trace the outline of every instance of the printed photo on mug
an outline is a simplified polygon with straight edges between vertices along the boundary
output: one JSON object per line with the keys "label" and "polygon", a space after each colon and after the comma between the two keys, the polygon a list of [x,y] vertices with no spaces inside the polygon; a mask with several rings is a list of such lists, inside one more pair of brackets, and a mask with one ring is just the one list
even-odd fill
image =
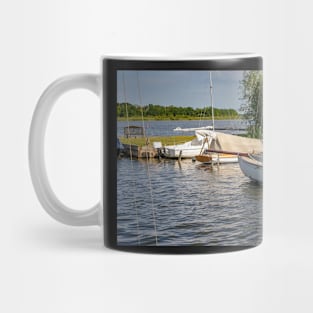
{"label": "printed photo on mug", "polygon": [[262,70],[118,70],[117,75],[117,100],[116,104],[117,132],[117,245],[125,246],[256,246],[262,239],[262,173],[263,169],[262,156]]}

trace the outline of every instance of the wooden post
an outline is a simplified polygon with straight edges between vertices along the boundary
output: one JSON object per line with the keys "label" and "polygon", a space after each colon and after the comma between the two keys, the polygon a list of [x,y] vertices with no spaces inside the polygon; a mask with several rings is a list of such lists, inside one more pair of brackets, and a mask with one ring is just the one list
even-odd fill
{"label": "wooden post", "polygon": [[179,157],[178,156],[179,163],[181,161],[182,151],[183,150],[180,150]]}

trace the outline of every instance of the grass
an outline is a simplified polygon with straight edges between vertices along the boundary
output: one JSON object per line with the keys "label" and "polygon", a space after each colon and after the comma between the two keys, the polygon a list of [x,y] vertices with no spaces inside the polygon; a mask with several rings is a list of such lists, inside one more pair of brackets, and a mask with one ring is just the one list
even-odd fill
{"label": "grass", "polygon": [[147,138],[145,137],[133,138],[119,137],[121,143],[124,144],[128,144],[142,146],[146,145],[148,143],[152,144],[154,142],[161,142],[163,146],[164,145],[171,145],[184,143],[188,141],[190,141],[196,137],[194,136],[154,136],[156,137],[151,137]]}

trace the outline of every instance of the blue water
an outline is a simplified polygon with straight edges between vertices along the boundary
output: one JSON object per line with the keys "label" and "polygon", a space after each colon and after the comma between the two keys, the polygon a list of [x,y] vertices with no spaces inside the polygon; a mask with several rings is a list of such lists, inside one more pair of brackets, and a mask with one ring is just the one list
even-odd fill
{"label": "blue water", "polygon": [[[172,131],[175,127],[187,128],[191,128],[202,127],[212,125],[212,121],[208,121],[204,120],[200,121],[196,120],[178,121],[173,121],[170,120],[166,121],[144,121],[144,123],[141,121],[130,121],[129,124],[131,126],[144,126],[145,131],[147,136],[160,136],[185,135],[193,135],[195,131],[181,133],[183,132]],[[233,129],[237,129],[246,128],[248,122],[241,120],[215,120],[215,128],[232,128],[229,130],[225,130],[222,132],[229,133],[238,133],[243,131],[237,131]],[[123,122],[118,122],[117,136],[123,136],[124,132],[124,127],[128,127],[128,122],[124,121]]]}
{"label": "blue water", "polygon": [[[262,186],[253,182],[242,174],[238,164],[224,164],[212,167],[186,160],[180,162],[173,160],[151,160],[122,158],[117,161],[118,173],[117,217],[118,245],[158,245],[162,246],[189,245],[247,246],[256,245],[262,240]],[[170,128],[181,127],[181,121],[172,122]]]}

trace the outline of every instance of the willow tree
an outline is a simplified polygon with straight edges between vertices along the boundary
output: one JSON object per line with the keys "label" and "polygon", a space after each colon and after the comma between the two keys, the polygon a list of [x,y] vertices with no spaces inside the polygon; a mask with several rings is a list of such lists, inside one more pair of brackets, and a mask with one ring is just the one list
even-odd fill
{"label": "willow tree", "polygon": [[248,136],[255,138],[262,138],[263,130],[263,113],[262,109],[263,99],[263,78],[262,71],[245,71],[243,75],[243,79],[240,83],[240,88],[242,95],[241,100],[243,101],[240,108],[240,111],[245,119],[248,120]]}

